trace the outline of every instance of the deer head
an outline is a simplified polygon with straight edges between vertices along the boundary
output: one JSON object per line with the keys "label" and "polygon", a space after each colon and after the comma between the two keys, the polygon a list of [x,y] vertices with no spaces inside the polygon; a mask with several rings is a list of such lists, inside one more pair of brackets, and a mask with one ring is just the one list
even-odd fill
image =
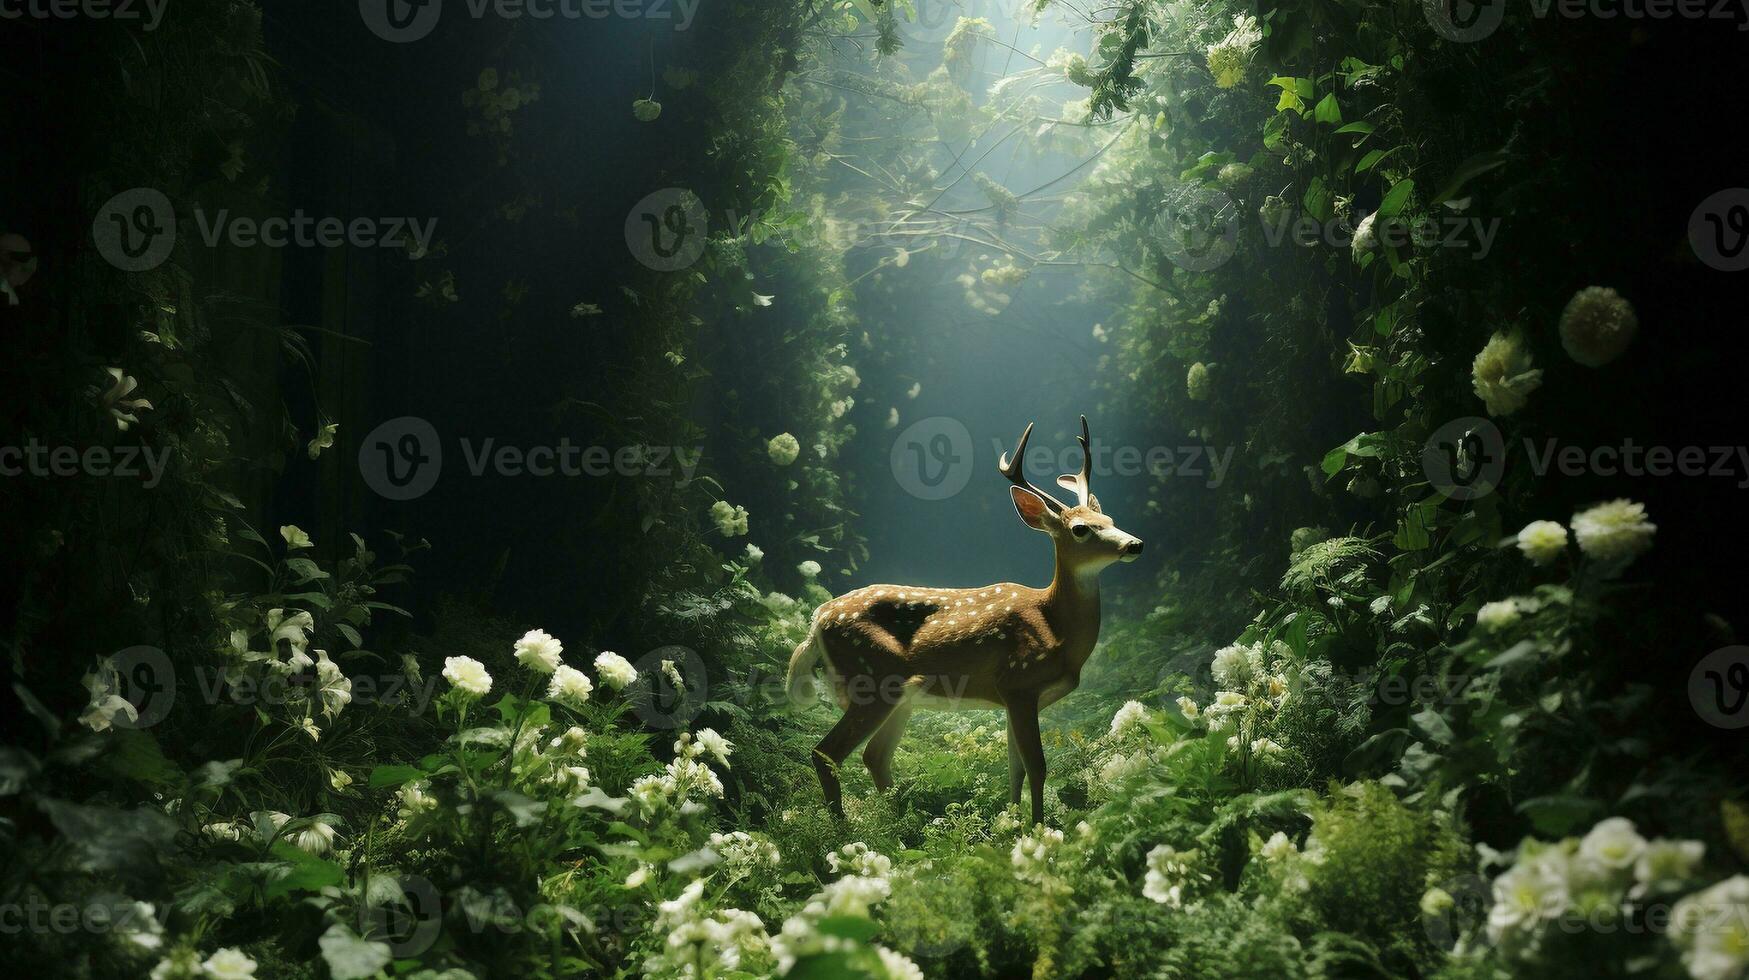
{"label": "deer head", "polygon": [[1060,486],[1075,493],[1077,502],[1073,506],[1067,505],[1027,481],[1023,473],[1023,461],[1033,425],[1029,423],[1019,439],[1012,457],[1005,452],[999,462],[999,469],[1011,483],[1010,495],[1019,516],[1026,525],[1051,536],[1061,565],[1079,575],[1093,574],[1116,561],[1135,561],[1142,553],[1143,541],[1120,529],[1104,514],[1090,486],[1092,456],[1086,417],[1081,416],[1082,434],[1077,437],[1083,451],[1083,461],[1080,473],[1063,475],[1057,480]]}

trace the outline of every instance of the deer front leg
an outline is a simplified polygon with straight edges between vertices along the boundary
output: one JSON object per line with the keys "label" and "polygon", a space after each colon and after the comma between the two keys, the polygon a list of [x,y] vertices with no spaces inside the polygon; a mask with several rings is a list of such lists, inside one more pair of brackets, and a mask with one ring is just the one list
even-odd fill
{"label": "deer front leg", "polygon": [[1045,773],[1045,760],[1038,718],[1038,698],[1036,692],[1016,693],[1007,696],[1006,703],[1013,744],[1017,747],[1029,784],[1034,824],[1042,824],[1044,820],[1043,794]]}

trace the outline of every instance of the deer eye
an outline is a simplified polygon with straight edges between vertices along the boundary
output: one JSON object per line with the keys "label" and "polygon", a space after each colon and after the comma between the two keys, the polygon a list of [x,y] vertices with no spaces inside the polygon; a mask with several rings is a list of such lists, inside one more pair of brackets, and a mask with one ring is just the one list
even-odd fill
{"label": "deer eye", "polygon": [[1088,524],[1076,522],[1070,526],[1070,533],[1077,539],[1085,539],[1090,531]]}

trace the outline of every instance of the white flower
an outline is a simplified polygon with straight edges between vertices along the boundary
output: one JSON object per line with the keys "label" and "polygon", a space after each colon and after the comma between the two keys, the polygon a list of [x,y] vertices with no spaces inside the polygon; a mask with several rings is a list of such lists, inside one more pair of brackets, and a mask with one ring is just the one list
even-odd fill
{"label": "white flower", "polygon": [[1637,832],[1631,820],[1620,817],[1612,817],[1599,822],[1581,841],[1579,847],[1580,856],[1612,870],[1625,870],[1634,867],[1646,847],[1646,840]]}
{"label": "white flower", "polygon": [[917,964],[902,954],[876,944],[874,948],[887,975],[888,980],[925,980],[925,975]]}
{"label": "white flower", "polygon": [[418,814],[432,810],[438,805],[438,801],[427,792],[429,785],[426,781],[418,780],[403,784],[397,793],[398,801],[397,817],[402,820],[410,819]]}
{"label": "white flower", "polygon": [[588,738],[588,733],[580,727],[573,725],[560,735],[553,738],[549,743],[548,748],[552,751],[564,757],[583,757],[587,754],[586,749]]}
{"label": "white flower", "polygon": [[1378,212],[1372,212],[1362,219],[1355,229],[1351,244],[1352,257],[1358,261],[1362,255],[1377,248],[1379,243],[1375,225]]}
{"label": "white flower", "polygon": [[1180,696],[1176,702],[1181,711],[1188,720],[1196,720],[1199,716],[1200,710],[1194,700],[1187,696]]}
{"label": "white flower", "polygon": [[548,699],[579,705],[587,701],[594,685],[585,674],[578,670],[561,664],[552,674],[546,695]]}
{"label": "white flower", "polygon": [[317,693],[324,715],[331,720],[352,700],[352,681],[344,675],[339,666],[333,663],[324,650],[316,650],[315,670],[318,684]]}
{"label": "white flower", "polygon": [[1206,401],[1210,394],[1212,389],[1209,369],[1202,361],[1191,364],[1187,372],[1186,383],[1187,397],[1194,401]]}
{"label": "white flower", "polygon": [[1490,415],[1503,416],[1516,412],[1526,404],[1529,394],[1540,386],[1543,371],[1533,368],[1530,354],[1524,347],[1522,337],[1517,332],[1507,333],[1496,332],[1475,358],[1472,367],[1472,384],[1475,394],[1484,401],[1485,408]]}
{"label": "white flower", "polygon": [[732,537],[747,534],[749,530],[748,511],[743,507],[719,500],[713,504],[710,510],[710,516],[718,531],[723,537]]}
{"label": "white flower", "polygon": [[1619,357],[1631,343],[1637,331],[1637,317],[1631,304],[1610,288],[1593,286],[1578,290],[1570,300],[1560,317],[1559,331],[1564,349],[1579,364],[1590,367],[1598,367]]}
{"label": "white flower", "polygon": [[897,408],[890,406],[888,415],[884,426],[888,429],[896,428],[900,422],[900,414]]}
{"label": "white flower", "polygon": [[730,768],[729,759],[733,748],[732,743],[713,729],[705,728],[697,732],[694,736],[699,747],[726,769]]}
{"label": "white flower", "polygon": [[319,426],[315,437],[307,445],[308,456],[312,460],[317,460],[323,451],[333,446],[339,425],[338,423],[328,423]]}
{"label": "white flower", "polygon": [[1234,87],[1242,81],[1251,61],[1253,50],[1262,41],[1262,33],[1254,17],[1247,14],[1239,14],[1235,19],[1233,28],[1223,39],[1207,49],[1207,65],[1217,87],[1225,89]]}
{"label": "white flower", "polygon": [[1498,631],[1508,627],[1519,619],[1521,611],[1519,603],[1515,598],[1486,603],[1478,609],[1476,616],[1478,626],[1489,631]]}
{"label": "white flower", "polygon": [[291,656],[286,664],[279,666],[286,671],[296,671],[313,665],[314,661],[307,654],[309,635],[315,629],[312,615],[306,611],[290,611],[288,616],[286,610],[275,608],[267,610],[266,623],[274,653],[277,658],[279,640],[287,640],[291,650]]}
{"label": "white flower", "polygon": [[864,842],[853,842],[826,856],[829,869],[834,873],[884,879],[889,876],[892,866],[891,859],[872,849]]}
{"label": "white flower", "polygon": [[287,544],[288,548],[293,550],[313,547],[313,541],[307,533],[295,525],[280,526],[279,532]]}
{"label": "white flower", "polygon": [[686,688],[684,677],[675,662],[670,659],[665,659],[660,662],[659,670],[670,683],[676,692],[684,692]]}
{"label": "white flower", "polygon": [[1568,535],[1567,529],[1560,522],[1539,519],[1528,524],[1517,534],[1517,548],[1531,561],[1538,566],[1550,564],[1564,553],[1567,545]]}
{"label": "white flower", "polygon": [[1623,562],[1630,561],[1650,548],[1657,526],[1646,520],[1645,506],[1625,499],[1618,499],[1597,505],[1575,515],[1572,521],[1573,533],[1581,551],[1587,556],[1603,562]]}
{"label": "white flower", "polygon": [[767,450],[770,460],[776,465],[781,467],[791,465],[798,457],[801,449],[799,441],[793,434],[786,432],[773,437],[767,444]]}
{"label": "white flower", "polygon": [[257,962],[236,948],[221,948],[200,965],[204,976],[213,980],[246,980],[253,977],[257,966]]}
{"label": "white flower", "polygon": [[1064,835],[1062,831],[1049,828],[1039,827],[1030,833],[1020,836],[1011,849],[1011,861],[1017,876],[1023,880],[1038,880],[1050,872],[1054,854],[1064,841]]}
{"label": "white flower", "polygon": [[1211,662],[1211,672],[1217,684],[1225,688],[1244,688],[1262,668],[1262,652],[1260,647],[1235,644],[1223,648],[1216,652]]}
{"label": "white flower", "polygon": [[1113,716],[1110,726],[1109,735],[1114,738],[1121,737],[1127,734],[1135,727],[1144,724],[1148,717],[1147,709],[1138,701],[1129,700]]}
{"label": "white flower", "polygon": [[89,702],[79,721],[95,732],[107,731],[122,717],[130,725],[138,721],[138,709],[118,693],[120,689],[120,677],[113,658],[105,658],[86,674],[82,682],[89,693]]}
{"label": "white flower", "polygon": [[336,837],[335,829],[329,824],[315,817],[305,827],[290,834],[286,839],[294,846],[312,855],[323,855],[331,849]]}
{"label": "white flower", "polygon": [[1252,740],[1250,747],[1252,754],[1267,757],[1279,756],[1286,751],[1283,747],[1267,737]]}
{"label": "white flower", "polygon": [[492,685],[492,678],[480,662],[472,658],[464,656],[447,657],[442,675],[456,690],[473,697],[481,697],[488,693]]}
{"label": "white flower", "polygon": [[1533,928],[1543,920],[1555,918],[1568,906],[1568,888],[1562,864],[1552,857],[1544,859],[1523,860],[1492,883],[1493,904],[1488,913],[1487,929],[1490,939],[1498,944],[1510,931]]}
{"label": "white flower", "polygon": [[802,561],[797,567],[797,572],[806,579],[814,579],[821,573],[822,569],[818,562],[811,560]]}
{"label": "white flower", "polygon": [[1642,894],[1653,889],[1684,883],[1697,872],[1704,857],[1705,845],[1698,841],[1657,839],[1647,843],[1634,864],[1635,890]]}
{"label": "white flower", "polygon": [[637,672],[631,663],[618,654],[611,651],[603,651],[595,658],[594,663],[599,677],[606,686],[615,690],[622,690],[637,680]]}
{"label": "white flower", "polygon": [[1683,962],[1694,980],[1740,980],[1749,969],[1749,877],[1737,875],[1710,888],[1683,899],[1671,910],[1670,940],[1681,952]]}
{"label": "white flower", "polygon": [[514,655],[521,664],[537,673],[550,674],[560,666],[563,647],[561,642],[540,628],[528,632],[514,644]]}
{"label": "white flower", "polygon": [[[110,387],[98,396],[99,405],[108,411],[119,431],[127,431],[131,424],[140,422],[135,412],[153,409],[152,403],[142,398],[127,398],[138,386],[138,381],[118,367],[110,367],[105,369],[110,378]],[[91,388],[90,393],[97,396],[96,388]]]}
{"label": "white flower", "polygon": [[763,867],[775,869],[781,865],[781,855],[776,845],[764,838],[752,835],[742,831],[734,831],[727,834],[713,832],[709,837],[708,846],[720,855],[725,865],[732,870],[744,873]]}
{"label": "white flower", "polygon": [[754,544],[750,542],[745,546],[745,554],[750,564],[754,564],[760,562],[764,556],[764,551]]}
{"label": "white flower", "polygon": [[652,869],[648,863],[640,863],[625,879],[623,884],[626,889],[637,889],[647,882]]}
{"label": "white flower", "polygon": [[1151,849],[1146,858],[1147,871],[1142,895],[1156,902],[1174,908],[1182,907],[1187,892],[1198,884],[1212,880],[1209,875],[1196,870],[1196,866],[1200,861],[1200,853],[1196,849],[1181,852],[1162,843]]}
{"label": "white flower", "polygon": [[1299,852],[1297,848],[1284,832],[1277,831],[1264,844],[1259,852],[1261,857],[1265,860],[1273,863],[1297,856]]}
{"label": "white flower", "polygon": [[921,386],[920,382],[914,382],[909,388],[906,393],[907,399],[914,399],[918,397],[921,391]]}
{"label": "white flower", "polygon": [[1098,775],[1100,782],[1106,785],[1115,787],[1132,776],[1146,769],[1150,760],[1146,753],[1140,751],[1130,754],[1116,753],[1111,756],[1101,765]]}

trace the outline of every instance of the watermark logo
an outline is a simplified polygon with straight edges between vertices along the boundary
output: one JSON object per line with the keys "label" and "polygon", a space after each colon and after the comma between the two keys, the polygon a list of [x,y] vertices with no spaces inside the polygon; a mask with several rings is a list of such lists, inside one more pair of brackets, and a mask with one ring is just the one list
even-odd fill
{"label": "watermark logo", "polygon": [[655,271],[672,272],[688,268],[698,260],[705,248],[709,225],[708,215],[701,200],[690,191],[678,188],[664,188],[648,195],[635,204],[628,215],[624,227],[624,237],[631,254],[642,264]]}
{"label": "watermark logo", "polygon": [[1154,234],[1168,260],[1180,268],[1190,272],[1212,271],[1233,257],[1240,223],[1238,211],[1231,198],[1217,189],[1199,185],[1179,184],[1170,189],[1153,223]]}
{"label": "watermark logo", "polygon": [[1696,256],[1709,267],[1722,271],[1735,272],[1749,268],[1749,188],[1730,188],[1713,194],[1701,202],[1691,216],[1688,228],[1689,241]]}
{"label": "watermark logo", "polygon": [[409,43],[423,39],[434,30],[442,15],[442,0],[359,0],[359,11],[364,24],[377,36],[392,43]]}
{"label": "watermark logo", "polygon": [[974,447],[971,433],[958,419],[942,416],[934,416],[917,421],[901,432],[894,442],[890,454],[890,466],[895,479],[907,493],[922,500],[940,500],[954,497],[968,485],[973,470]]}
{"label": "watermark logo", "polygon": [[1504,471],[1506,453],[1504,439],[1498,427],[1483,417],[1464,417],[1443,425],[1430,436],[1424,445],[1421,456],[1423,471],[1432,486],[1451,500],[1465,501],[1489,495],[1498,486]]}
{"label": "watermark logo", "polygon": [[125,272],[138,273],[151,271],[164,263],[171,255],[176,242],[176,219],[174,209],[166,194],[154,188],[140,187],[124,191],[111,198],[99,210],[92,226],[93,239],[99,254],[113,266]]}
{"label": "watermark logo", "polygon": [[409,874],[390,879],[372,879],[367,901],[359,905],[359,936],[387,944],[392,959],[405,959],[420,956],[435,944],[442,931],[443,902],[441,894],[432,882],[423,876]]}
{"label": "watermark logo", "polygon": [[638,678],[626,689],[633,712],[646,726],[655,729],[677,729],[685,727],[704,709],[709,689],[708,672],[702,658],[692,649],[677,645],[668,645],[651,650],[634,662]]}
{"label": "watermark logo", "polygon": [[1749,727],[1749,646],[1735,645],[1716,650],[1700,660],[1691,673],[1688,685],[1689,698],[1697,714],[1708,723],[1720,728],[1731,730]]}
{"label": "watermark logo", "polygon": [[1505,0],[1422,0],[1423,13],[1427,21],[1436,33],[1447,40],[1462,43],[1469,43],[1481,40],[1492,34],[1504,22]]}
{"label": "watermark logo", "polygon": [[1438,948],[1449,951],[1468,934],[1473,934],[1484,921],[1491,902],[1491,888],[1487,878],[1472,874],[1458,876],[1444,881],[1437,888],[1428,890],[1422,901],[1423,924],[1427,938]]}
{"label": "watermark logo", "polygon": [[136,715],[132,720],[124,715],[116,715],[112,721],[115,727],[141,729],[152,727],[167,718],[176,699],[176,671],[168,655],[159,648],[141,645],[127,648],[114,654],[110,661],[114,671],[115,693],[134,707]]}
{"label": "watermark logo", "polygon": [[434,487],[442,471],[443,457],[441,442],[434,426],[427,420],[413,416],[401,416],[378,425],[361,441],[358,459],[361,476],[372,490],[389,500],[404,501],[421,497]]}
{"label": "watermark logo", "polygon": [[27,475],[40,478],[86,476],[105,478],[137,479],[143,476],[142,485],[145,489],[155,488],[161,481],[169,461],[170,449],[147,446],[90,446],[83,449],[68,445],[49,446],[41,443],[33,437],[22,446],[0,446],[0,476],[11,477]]}

